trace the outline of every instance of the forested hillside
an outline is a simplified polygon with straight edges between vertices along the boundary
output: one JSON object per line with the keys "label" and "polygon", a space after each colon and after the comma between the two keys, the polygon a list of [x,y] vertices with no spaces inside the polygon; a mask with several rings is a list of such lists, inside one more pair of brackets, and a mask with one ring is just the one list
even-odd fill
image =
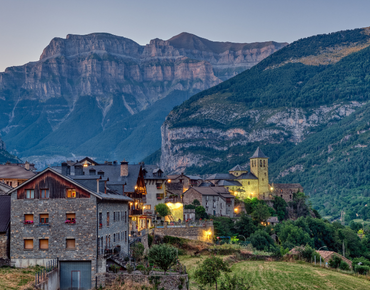
{"label": "forested hillside", "polygon": [[258,145],[270,158],[270,182],[299,182],[304,186],[306,193],[312,196],[312,203],[322,214],[338,218],[341,210],[346,211],[346,219],[362,218],[370,219],[367,203],[370,207],[370,184],[369,173],[370,159],[368,152],[370,106],[368,102],[370,98],[370,43],[369,30],[365,28],[310,37],[295,42],[278,51],[251,69],[210,89],[197,94],[171,112],[162,128],[162,166],[169,171],[185,171],[189,173],[205,173],[225,172],[237,164],[248,164],[249,158]]}

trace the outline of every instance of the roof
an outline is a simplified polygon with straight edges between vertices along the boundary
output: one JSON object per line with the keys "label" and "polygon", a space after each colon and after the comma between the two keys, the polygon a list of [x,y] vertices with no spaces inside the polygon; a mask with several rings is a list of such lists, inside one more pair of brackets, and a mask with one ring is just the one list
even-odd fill
{"label": "roof", "polygon": [[0,165],[0,179],[28,179],[34,176],[36,174],[31,171],[27,170],[24,168],[20,166],[4,165]]}
{"label": "roof", "polygon": [[[161,176],[156,175],[155,177],[154,174],[156,174],[159,172],[164,172],[156,165],[144,165],[143,168],[145,171],[144,179],[152,179],[163,180],[167,179],[166,175],[165,174],[161,174]],[[130,173],[130,170],[129,171]]]}
{"label": "roof", "polygon": [[239,180],[246,179],[258,179],[253,173],[249,172],[245,173],[244,173],[237,177],[236,179],[241,179]]}
{"label": "roof", "polygon": [[9,226],[10,222],[10,216],[11,200],[11,196],[7,195],[4,195],[0,196],[0,232],[6,232]]}
{"label": "roof", "polygon": [[193,189],[202,194],[203,195],[230,195],[229,191],[226,188],[222,187],[191,187],[189,190]]}
{"label": "roof", "polygon": [[268,217],[267,222],[269,222],[278,223],[279,221],[278,217],[274,216],[269,218]]}
{"label": "roof", "polygon": [[201,177],[197,176],[190,175],[186,175],[186,177],[187,177],[191,180],[203,180]]}
{"label": "roof", "polygon": [[258,147],[256,151],[255,152],[252,157],[249,158],[268,158],[262,151],[259,147]]}
{"label": "roof", "polygon": [[235,176],[228,173],[227,174],[221,173],[215,173],[217,174],[210,175],[210,176],[205,179],[208,180],[231,180],[235,179]]}
{"label": "roof", "polygon": [[[49,167],[26,181],[10,191],[9,190],[9,195],[16,191],[21,187],[22,187],[40,176],[49,171],[70,182],[80,188],[81,188],[96,197],[103,200],[109,200],[132,201],[132,199],[124,195],[115,194],[109,193],[105,194],[104,192],[97,192],[93,190],[92,189],[92,188],[82,184],[71,178],[71,176],[65,176]],[[96,182],[95,185],[96,187]]]}
{"label": "roof", "polygon": [[219,186],[242,186],[239,182],[235,181],[220,180],[217,184]]}
{"label": "roof", "polygon": [[6,193],[12,189],[12,187],[6,184],[1,181],[0,182],[0,195],[6,194]]}
{"label": "roof", "polygon": [[247,170],[243,167],[239,165],[234,166],[231,170],[230,168],[229,172],[232,171],[245,171]]}
{"label": "roof", "polygon": [[209,182],[203,182],[198,186],[201,187],[214,187],[215,185],[213,183]]}

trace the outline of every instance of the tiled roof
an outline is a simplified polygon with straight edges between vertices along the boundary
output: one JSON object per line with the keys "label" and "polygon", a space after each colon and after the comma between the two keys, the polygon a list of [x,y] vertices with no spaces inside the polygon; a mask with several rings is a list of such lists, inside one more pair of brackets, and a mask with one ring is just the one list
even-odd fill
{"label": "tiled roof", "polygon": [[231,170],[230,168],[229,172],[232,171],[245,171],[247,170],[243,167],[239,165],[234,166]]}
{"label": "tiled roof", "polygon": [[235,176],[231,174],[217,173],[216,174],[210,175],[210,176],[205,179],[207,180],[231,180],[235,179]]}
{"label": "tiled roof", "polygon": [[262,151],[259,147],[258,147],[256,151],[255,152],[252,157],[249,158],[268,158]]}
{"label": "tiled roof", "polygon": [[20,166],[4,165],[0,165],[0,179],[28,179],[34,176],[36,174],[31,171],[29,171]]}
{"label": "tiled roof", "polygon": [[[163,180],[167,179],[167,177],[159,167],[155,165],[144,165],[143,170],[147,171],[146,172],[145,176],[144,174],[144,179],[154,179]],[[158,176],[159,171],[160,172],[162,172],[161,176]],[[155,174],[157,175],[154,175]]]}
{"label": "tiled roof", "polygon": [[235,181],[220,180],[217,184],[217,185],[222,186],[242,186],[239,182]]}
{"label": "tiled roof", "polygon": [[190,189],[193,189],[197,191],[203,195],[218,195],[220,194],[225,195],[229,195],[229,191],[226,188],[222,187],[193,187]]}
{"label": "tiled roof", "polygon": [[239,180],[246,179],[258,179],[253,173],[249,172],[245,173],[244,173],[237,177],[236,179],[241,179]]}
{"label": "tiled roof", "polygon": [[11,200],[11,196],[6,195],[2,195],[1,197],[0,195],[0,231],[1,233],[6,232],[9,226],[10,222],[10,216]]}

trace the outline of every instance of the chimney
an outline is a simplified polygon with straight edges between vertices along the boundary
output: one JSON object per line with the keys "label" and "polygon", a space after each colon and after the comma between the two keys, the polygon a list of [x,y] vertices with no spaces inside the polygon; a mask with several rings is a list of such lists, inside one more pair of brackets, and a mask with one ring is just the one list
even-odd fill
{"label": "chimney", "polygon": [[63,162],[62,165],[62,175],[66,176],[69,175],[70,175],[70,167],[67,162]]}
{"label": "chimney", "polygon": [[26,161],[24,167],[26,170],[30,170],[30,163],[29,165],[28,161]]}
{"label": "chimney", "polygon": [[75,167],[75,175],[83,175],[83,165],[81,164],[77,164],[73,167]]}
{"label": "chimney", "polygon": [[128,162],[124,160],[121,162],[120,171],[120,176],[124,177],[128,176]]}

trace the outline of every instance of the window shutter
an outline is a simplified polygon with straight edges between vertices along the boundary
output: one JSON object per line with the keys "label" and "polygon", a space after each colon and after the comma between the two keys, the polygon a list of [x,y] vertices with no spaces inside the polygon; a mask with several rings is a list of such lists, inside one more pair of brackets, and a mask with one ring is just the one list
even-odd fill
{"label": "window shutter", "polygon": [[48,249],[48,239],[40,239],[39,242],[40,249]]}
{"label": "window shutter", "polygon": [[67,249],[74,249],[75,247],[75,239],[67,239],[66,241],[66,245]]}
{"label": "window shutter", "polygon": [[34,217],[33,214],[25,214],[25,221],[34,221]]}
{"label": "window shutter", "polygon": [[25,239],[24,242],[24,248],[27,249],[33,249],[33,239]]}
{"label": "window shutter", "polygon": [[76,214],[74,213],[69,213],[71,214],[66,214],[67,219],[73,219],[71,218],[75,219]]}

